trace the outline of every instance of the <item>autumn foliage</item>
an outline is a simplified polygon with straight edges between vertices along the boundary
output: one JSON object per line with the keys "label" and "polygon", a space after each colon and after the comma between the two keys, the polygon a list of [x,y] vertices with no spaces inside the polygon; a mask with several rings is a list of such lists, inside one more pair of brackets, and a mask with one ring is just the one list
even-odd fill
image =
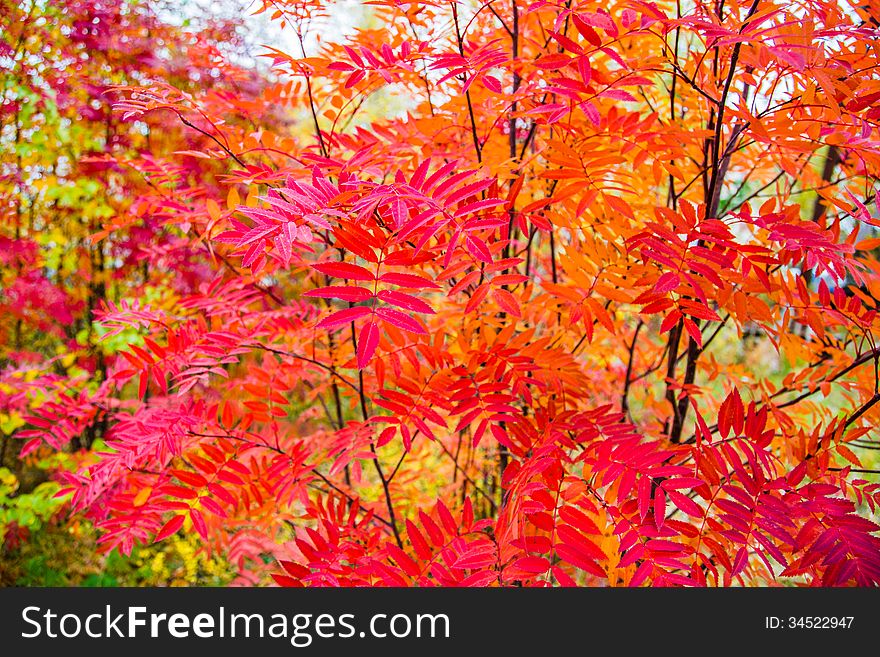
{"label": "autumn foliage", "polygon": [[316,0],[264,0],[253,7],[285,36],[252,66],[241,62],[240,26],[219,24],[195,33],[173,27],[145,4],[131,0],[3,1],[3,13],[15,17],[0,40],[0,60],[9,68],[0,115],[3,153],[0,222],[0,404],[4,460],[27,464],[56,451],[75,454],[75,466],[56,470],[65,517],[94,521],[105,549],[130,550],[190,530],[236,565],[241,583],[322,586],[587,586],[880,585],[876,422],[880,419],[880,316],[880,221],[874,198],[880,162],[879,6],[876,1],[566,2],[368,2],[359,25],[333,28],[350,6]]}

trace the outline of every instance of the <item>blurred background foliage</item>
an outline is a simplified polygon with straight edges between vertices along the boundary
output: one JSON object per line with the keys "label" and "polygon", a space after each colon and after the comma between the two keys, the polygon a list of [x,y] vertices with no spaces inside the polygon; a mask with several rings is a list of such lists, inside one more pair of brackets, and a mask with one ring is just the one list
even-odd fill
{"label": "blurred background foliage", "polygon": [[[146,196],[181,187],[209,194],[221,169],[194,157],[180,158],[174,151],[202,148],[206,137],[183,128],[172,113],[145,121],[125,121],[113,108],[115,87],[157,80],[181,89],[252,99],[265,84],[257,70],[259,42],[273,38],[259,18],[246,22],[248,3],[126,0],[0,0],[0,586],[137,586],[222,585],[231,582],[234,568],[198,544],[193,533],[183,532],[160,545],[137,548],[129,558],[99,549],[98,534],[87,519],[70,517],[52,476],[62,470],[72,471],[103,445],[106,421],[59,441],[57,451],[44,446],[20,458],[25,442],[18,435],[30,412],[65,395],[86,400],[109,380],[108,361],[122,346],[139,340],[131,331],[107,338],[93,313],[107,302],[178,298],[209,274],[200,254],[187,253],[179,234],[161,231],[164,209]],[[172,274],[152,269],[161,259],[182,264]],[[95,238],[108,223],[118,229],[110,239]]]}
{"label": "blurred background foliage", "polygon": [[[157,545],[137,547],[130,556],[123,556],[116,550],[105,553],[99,552],[98,535],[91,523],[80,518],[67,518],[64,500],[55,497],[59,485],[51,481],[41,483],[28,492],[20,493],[17,476],[7,468],[0,468],[0,536],[4,537],[0,551],[0,586],[187,586],[191,585],[220,586],[228,584],[236,574],[234,569],[220,554],[210,554],[193,533],[177,534]],[[40,462],[37,466],[47,472],[63,466],[71,459],[62,454]]]}

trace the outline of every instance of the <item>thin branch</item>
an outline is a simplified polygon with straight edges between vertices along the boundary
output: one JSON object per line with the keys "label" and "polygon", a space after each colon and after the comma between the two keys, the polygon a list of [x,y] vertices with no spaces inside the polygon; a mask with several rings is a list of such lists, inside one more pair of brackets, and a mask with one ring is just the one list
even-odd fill
{"label": "thin branch", "polygon": [[[478,163],[482,163],[482,149],[477,131],[475,115],[469,88],[465,93],[470,123],[472,138]],[[459,54],[464,57],[464,53],[463,40],[459,24],[457,5],[453,1],[452,6],[453,19],[455,26]]]}
{"label": "thin branch", "polygon": [[631,344],[628,349],[629,354],[628,359],[621,405],[623,412],[629,414],[628,396],[631,383],[631,379],[633,366],[635,349],[640,331],[644,324],[643,320],[640,318],[635,328]]}
{"label": "thin branch", "polygon": [[[379,478],[383,489],[386,505],[391,523],[390,525],[396,542],[399,548],[403,549],[403,544],[396,521],[395,512],[391,496],[389,482],[391,478],[386,478],[378,458],[375,444],[371,439],[370,444],[370,448],[372,455],[372,462]],[[363,420],[366,422],[369,418],[369,414],[366,397],[364,390],[363,369],[358,369],[358,384],[357,389],[359,397]],[[351,325],[352,342],[355,353],[357,352],[357,344],[354,321]]]}

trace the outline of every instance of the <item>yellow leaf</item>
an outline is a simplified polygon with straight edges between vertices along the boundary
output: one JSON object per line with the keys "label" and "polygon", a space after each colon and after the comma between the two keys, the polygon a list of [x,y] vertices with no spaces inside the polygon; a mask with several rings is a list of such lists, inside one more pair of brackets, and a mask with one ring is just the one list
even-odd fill
{"label": "yellow leaf", "polygon": [[139,491],[135,497],[133,501],[133,506],[137,507],[141,507],[146,503],[149,498],[153,488],[144,488]]}
{"label": "yellow leaf", "polygon": [[221,214],[221,210],[217,202],[212,199],[208,199],[206,203],[209,216],[215,221],[218,220]]}
{"label": "yellow leaf", "polygon": [[235,187],[230,187],[227,197],[227,209],[231,211],[236,209],[240,204],[240,197],[238,192]]}

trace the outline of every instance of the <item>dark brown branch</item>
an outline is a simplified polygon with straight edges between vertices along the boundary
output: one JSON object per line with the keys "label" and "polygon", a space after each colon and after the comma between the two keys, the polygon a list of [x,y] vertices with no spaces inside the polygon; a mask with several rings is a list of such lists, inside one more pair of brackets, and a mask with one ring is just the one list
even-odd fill
{"label": "dark brown branch", "polygon": [[[477,131],[476,122],[470,91],[468,89],[465,94],[470,122],[471,133],[478,163],[482,163],[482,149]],[[459,24],[457,5],[453,1],[452,7],[453,18],[455,27],[459,54],[464,58],[463,40]]]}
{"label": "dark brown branch", "polygon": [[[712,142],[712,150],[713,154],[711,179],[706,197],[707,201],[711,202],[720,197],[720,189],[723,183],[723,174],[721,170],[722,158],[721,140],[726,103],[735,74],[742,44],[739,40],[733,47],[729,70],[718,105],[718,113],[715,119],[714,134]],[[754,0],[739,31],[743,33],[748,25],[750,19],[757,10],[760,0]],[[717,205],[707,210],[707,216],[714,217],[717,210]],[[730,135],[733,142],[739,135]]]}
{"label": "dark brown branch", "polygon": [[[397,525],[394,508],[391,496],[389,482],[391,478],[386,478],[378,458],[375,444],[371,439],[370,448],[372,455],[372,462],[379,478],[383,489],[386,505],[391,523],[390,524],[394,537],[398,547],[403,548],[403,543]],[[366,397],[364,390],[363,369],[358,369],[358,384],[357,388],[359,397],[363,420],[366,422],[369,418],[369,414]],[[355,354],[357,351],[357,344],[354,321],[351,325],[352,344]]]}
{"label": "dark brown branch", "polygon": [[680,422],[678,416],[678,404],[673,387],[681,332],[683,329],[683,323],[681,319],[671,330],[667,342],[667,353],[666,391],[665,397],[672,409],[673,414],[671,423],[668,434],[670,438],[677,432],[680,434]]}
{"label": "dark brown branch", "polygon": [[634,332],[631,344],[628,349],[628,359],[621,405],[623,413],[629,414],[628,396],[631,383],[631,379],[634,359],[634,355],[639,333],[644,324],[643,320],[639,319]]}
{"label": "dark brown branch", "polygon": [[694,383],[696,372],[696,366],[701,350],[693,338],[689,338],[684,382],[685,390],[678,402],[678,411],[675,417],[676,423],[674,423],[672,432],[670,436],[670,441],[675,444],[680,442],[685,419],[686,419],[689,407],[689,397],[686,388]]}
{"label": "dark brown branch", "polygon": [[242,345],[249,348],[259,349],[287,357],[304,361],[317,366],[331,373],[332,376],[340,380],[355,391],[359,390],[356,385],[337,372],[334,368],[314,359],[289,352],[262,344],[256,343],[250,343]]}
{"label": "dark brown branch", "polygon": [[844,427],[848,427],[873,407],[880,399],[880,394],[876,393],[867,401],[844,422]]}

